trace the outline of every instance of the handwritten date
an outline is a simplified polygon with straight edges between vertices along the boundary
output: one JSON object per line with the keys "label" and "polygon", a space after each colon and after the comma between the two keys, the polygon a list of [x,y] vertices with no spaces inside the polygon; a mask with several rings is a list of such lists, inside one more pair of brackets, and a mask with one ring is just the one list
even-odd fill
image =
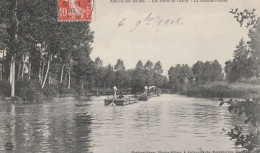
{"label": "handwritten date", "polygon": [[[162,29],[167,26],[174,25],[183,25],[183,17],[180,17],[176,19],[172,20],[168,19],[164,19],[158,16],[156,17],[151,13],[148,14],[148,15],[143,18],[139,19],[134,25],[128,32],[130,33],[136,30],[141,25],[149,26],[150,25],[155,28],[156,32],[160,31]],[[118,30],[119,29],[123,27],[124,27],[127,22],[127,18],[122,18],[124,19],[121,19],[117,26]]]}

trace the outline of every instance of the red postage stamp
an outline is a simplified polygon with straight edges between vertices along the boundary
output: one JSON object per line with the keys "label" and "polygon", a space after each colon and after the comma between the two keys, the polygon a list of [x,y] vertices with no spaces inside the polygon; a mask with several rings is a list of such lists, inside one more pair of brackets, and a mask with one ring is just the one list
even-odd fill
{"label": "red postage stamp", "polygon": [[58,0],[58,21],[91,21],[92,19],[92,9],[93,11],[91,4],[91,0]]}

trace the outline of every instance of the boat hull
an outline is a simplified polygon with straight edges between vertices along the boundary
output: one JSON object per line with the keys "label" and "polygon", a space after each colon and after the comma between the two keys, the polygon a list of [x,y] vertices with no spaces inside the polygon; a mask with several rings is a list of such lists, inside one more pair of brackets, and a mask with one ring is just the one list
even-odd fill
{"label": "boat hull", "polygon": [[113,102],[115,105],[122,106],[134,103],[137,101],[134,99],[125,99],[127,98],[119,99],[114,99],[110,98],[112,99],[106,99],[104,100],[105,104],[105,105],[109,105]]}
{"label": "boat hull", "polygon": [[138,100],[141,101],[147,101],[148,100],[148,96],[146,95],[140,95],[142,96],[138,97]]}

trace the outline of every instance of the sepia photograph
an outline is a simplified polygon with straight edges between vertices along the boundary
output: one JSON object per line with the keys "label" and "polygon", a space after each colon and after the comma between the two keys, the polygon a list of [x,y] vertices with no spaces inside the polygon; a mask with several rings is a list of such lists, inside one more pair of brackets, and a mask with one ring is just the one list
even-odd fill
{"label": "sepia photograph", "polygon": [[0,0],[0,153],[162,153],[260,153],[260,5],[259,0]]}

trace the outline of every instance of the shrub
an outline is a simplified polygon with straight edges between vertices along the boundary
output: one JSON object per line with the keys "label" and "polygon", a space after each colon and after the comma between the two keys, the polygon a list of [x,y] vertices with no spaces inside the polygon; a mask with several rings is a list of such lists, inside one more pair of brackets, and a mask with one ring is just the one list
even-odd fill
{"label": "shrub", "polygon": [[10,97],[11,91],[10,83],[6,81],[2,80],[1,82],[0,80],[0,95],[2,95],[4,97]]}
{"label": "shrub", "polygon": [[49,100],[58,95],[59,94],[58,90],[58,86],[56,85],[57,86],[53,85],[47,85],[46,87],[42,89],[43,94],[44,98],[44,99]]}
{"label": "shrub", "polygon": [[42,102],[43,100],[43,98],[41,86],[38,82],[25,79],[21,80],[16,81],[16,96],[20,97],[21,98],[25,101],[35,102]]}
{"label": "shrub", "polygon": [[58,85],[58,90],[59,94],[74,94],[77,92],[75,90],[71,88],[72,89],[68,89],[67,86],[67,85],[60,83]]}

